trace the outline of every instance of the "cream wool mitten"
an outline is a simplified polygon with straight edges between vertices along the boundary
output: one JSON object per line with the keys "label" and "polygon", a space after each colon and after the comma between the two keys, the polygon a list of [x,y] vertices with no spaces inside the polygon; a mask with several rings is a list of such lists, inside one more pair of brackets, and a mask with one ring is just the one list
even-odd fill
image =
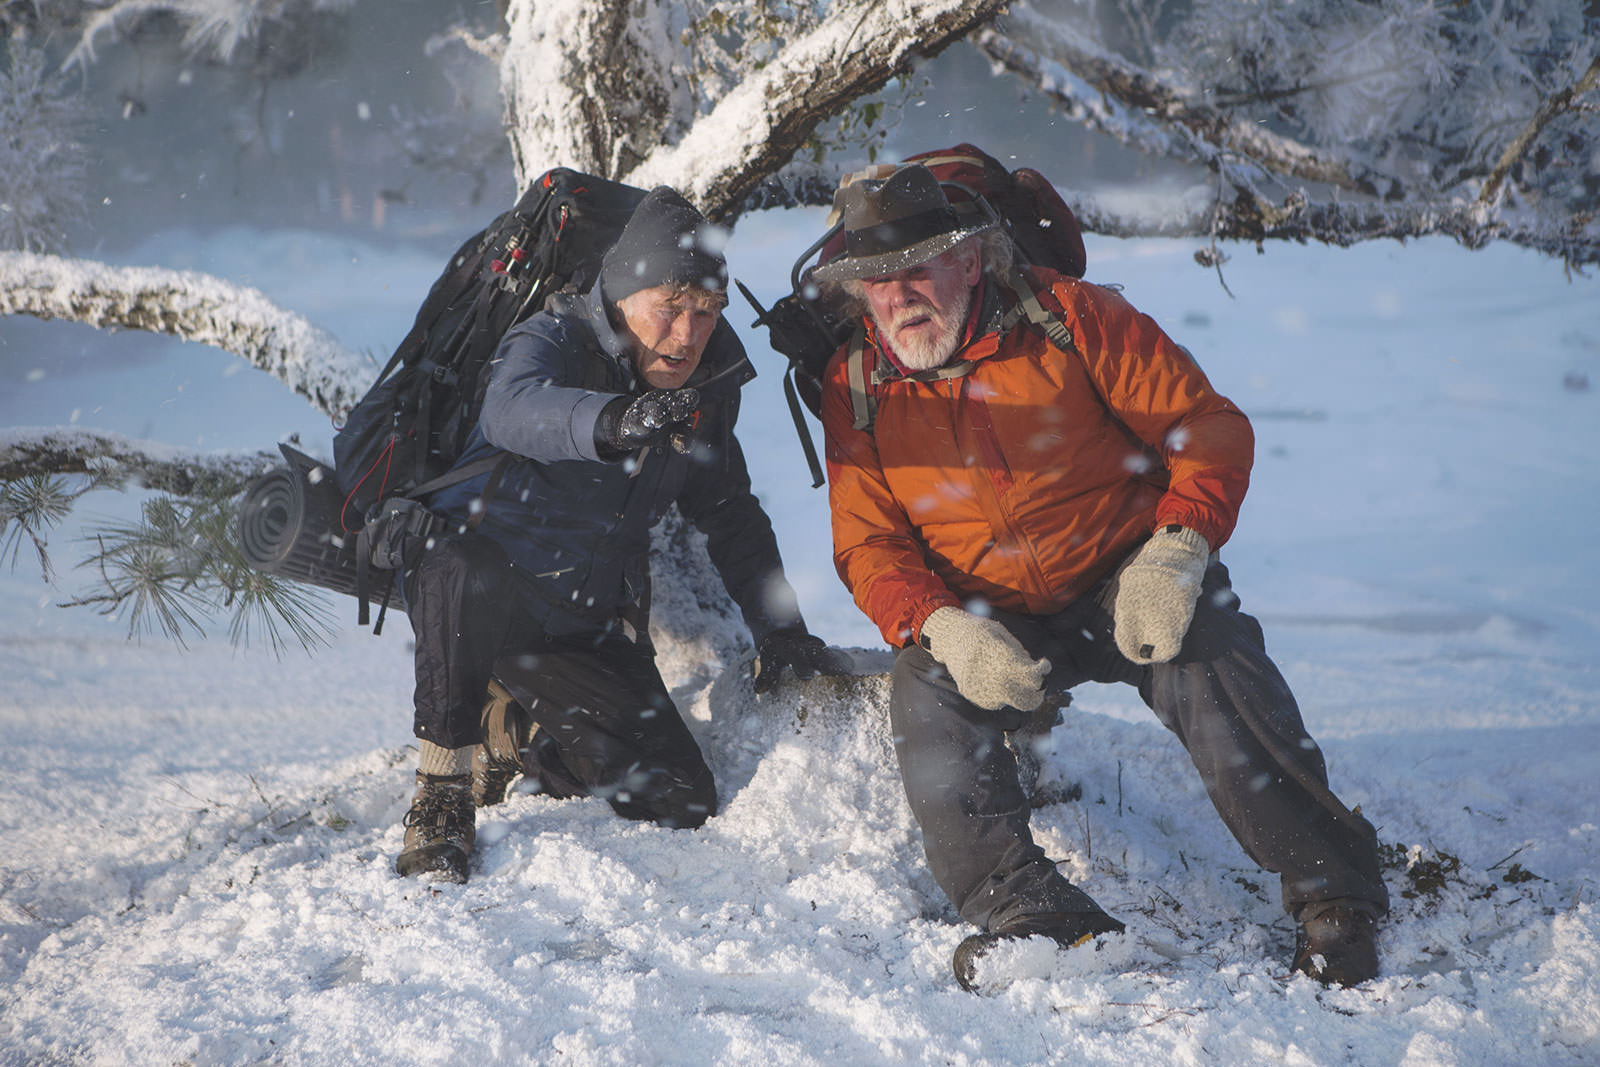
{"label": "cream wool mitten", "polygon": [[922,623],[921,634],[926,649],[948,669],[961,695],[978,706],[991,711],[1009,705],[1025,712],[1037,709],[1043,701],[1043,680],[1051,668],[1048,659],[1033,659],[1011,633],[999,622],[977,616],[957,607],[938,608]]}
{"label": "cream wool mitten", "polygon": [[1141,665],[1166,662],[1177,655],[1193,618],[1195,605],[1211,554],[1209,544],[1201,534],[1184,526],[1169,525],[1156,532],[1122,570],[1113,610],[1115,642],[1127,659]]}

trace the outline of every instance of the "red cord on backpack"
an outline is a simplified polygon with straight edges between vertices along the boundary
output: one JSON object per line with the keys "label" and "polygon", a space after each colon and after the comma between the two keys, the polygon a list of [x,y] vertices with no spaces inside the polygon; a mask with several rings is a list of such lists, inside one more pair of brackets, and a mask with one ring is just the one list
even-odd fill
{"label": "red cord on backpack", "polygon": [[385,467],[377,499],[381,500],[388,483],[394,449],[398,440],[398,434],[392,434],[390,440],[371,466],[361,477],[352,488],[341,506],[340,515],[341,529],[347,534],[353,532],[347,524],[345,517],[354,498],[365,482],[381,464]]}

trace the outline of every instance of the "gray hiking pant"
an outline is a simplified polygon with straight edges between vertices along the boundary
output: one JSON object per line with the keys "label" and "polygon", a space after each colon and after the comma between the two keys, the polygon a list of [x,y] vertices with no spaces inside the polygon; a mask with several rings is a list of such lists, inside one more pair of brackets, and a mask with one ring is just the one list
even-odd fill
{"label": "gray hiking pant", "polygon": [[[1034,656],[1046,656],[1053,666],[1045,689],[1058,693],[1085,681],[1133,684],[1164,725],[1183,743],[1225,825],[1257,864],[1281,876],[1283,906],[1294,917],[1306,906],[1340,898],[1368,903],[1379,915],[1388,909],[1374,829],[1329,792],[1323,755],[1305,729],[1293,695],[1267,654],[1258,622],[1240,610],[1223,565],[1212,564],[1179,656],[1164,664],[1137,666],[1121,655],[1113,639],[1114,576],[1056,616],[995,614]],[[903,782],[934,878],[965,920],[997,931],[1032,917],[1097,910],[1093,900],[1065,880],[1029,833],[1030,810],[1005,733],[1022,728],[1030,716],[1013,708],[985,711],[961,697],[945,669],[926,651],[913,644],[898,654],[893,673],[891,721]]]}

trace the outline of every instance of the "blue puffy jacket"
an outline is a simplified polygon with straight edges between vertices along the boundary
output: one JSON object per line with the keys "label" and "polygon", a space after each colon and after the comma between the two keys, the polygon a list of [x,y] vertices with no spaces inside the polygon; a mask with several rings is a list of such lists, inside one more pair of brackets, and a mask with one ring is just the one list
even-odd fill
{"label": "blue puffy jacket", "polygon": [[[596,452],[593,427],[602,408],[619,394],[643,393],[625,344],[608,322],[597,283],[586,295],[557,294],[546,309],[508,332],[497,350],[479,421],[457,465],[464,466],[502,451],[514,454],[491,498],[484,502],[478,532],[496,541],[506,552],[535,612],[551,634],[589,633],[621,618],[644,634],[648,611],[650,530],[673,504],[707,536],[709,554],[757,643],[772,629],[803,624],[785,577],[770,521],[752,493],[745,460],[733,431],[739,408],[739,389],[756,375],[736,334],[720,319],[689,386],[701,386],[701,415],[687,455],[664,446],[639,452],[618,463],[602,460]],[[459,528],[473,513],[490,477],[484,475],[436,492],[429,505]]]}

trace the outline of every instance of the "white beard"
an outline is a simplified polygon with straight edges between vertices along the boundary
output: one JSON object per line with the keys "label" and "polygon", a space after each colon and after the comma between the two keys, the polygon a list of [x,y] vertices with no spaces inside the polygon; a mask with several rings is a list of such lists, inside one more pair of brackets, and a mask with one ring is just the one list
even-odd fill
{"label": "white beard", "polygon": [[[936,369],[948,362],[961,345],[973,294],[969,290],[964,301],[945,318],[925,305],[899,311],[888,327],[874,315],[874,320],[880,336],[888,339],[895,356],[910,371],[922,371]],[[932,335],[924,334],[912,340],[902,341],[897,338],[896,329],[905,322],[925,314],[930,315],[936,328]]]}

